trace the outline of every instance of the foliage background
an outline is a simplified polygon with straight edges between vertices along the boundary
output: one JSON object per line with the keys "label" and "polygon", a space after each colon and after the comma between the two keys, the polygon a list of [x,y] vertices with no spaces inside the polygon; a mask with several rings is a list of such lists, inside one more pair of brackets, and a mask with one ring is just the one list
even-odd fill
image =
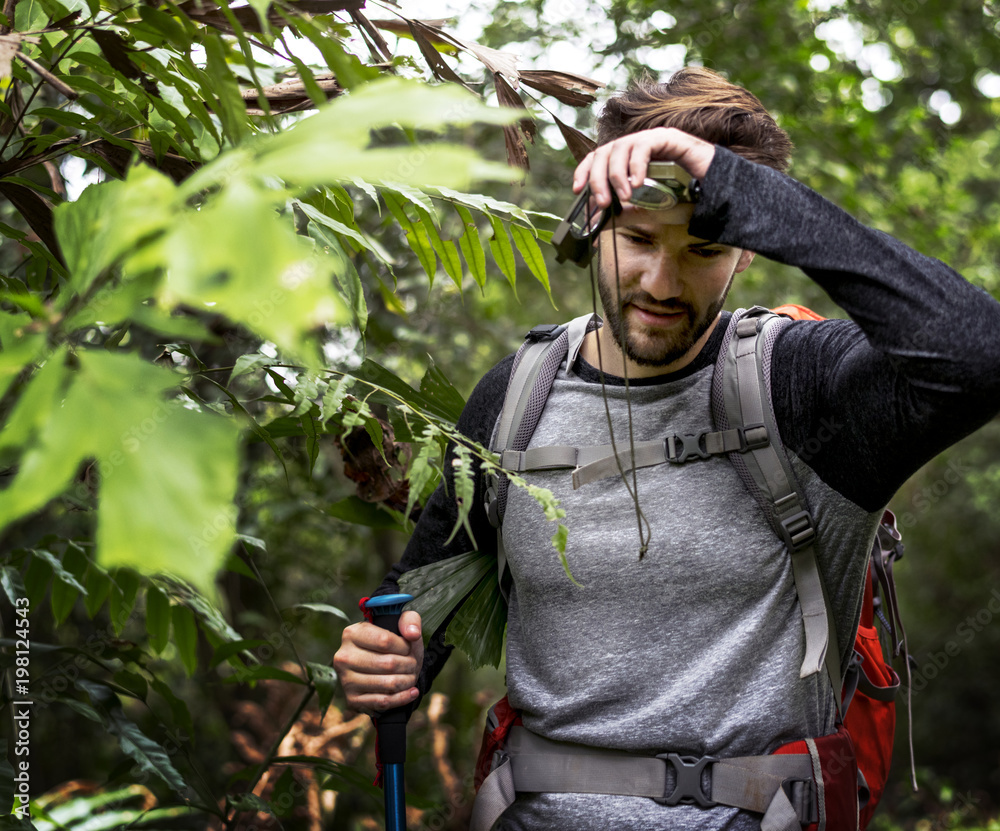
{"label": "foliage background", "polygon": [[[582,2],[541,0],[465,10],[440,33],[427,6],[309,0],[245,5],[7,0],[0,59],[4,71],[0,150],[0,510],[5,736],[14,763],[15,598],[30,598],[33,814],[37,828],[202,827],[372,828],[380,823],[367,719],[346,711],[328,663],[359,597],[368,594],[405,545],[406,514],[436,481],[441,448],[462,395],[538,321],[567,319],[591,306],[585,274],[555,264],[544,243],[567,204],[573,161],[565,139],[591,127],[593,86],[543,95],[516,70],[575,71],[618,89],[645,66],[663,75],[689,61],[719,69],[758,94],[798,145],[792,173],[865,221],[946,262],[998,297],[1000,225],[995,170],[1000,159],[1000,7],[976,0]],[[894,500],[909,554],[896,571],[914,662],[911,684],[920,793],[908,792],[905,730],[900,730],[892,788],[876,820],[882,828],[996,827],[1000,783],[998,677],[1000,426],[994,421],[919,472]],[[484,709],[501,694],[502,670],[473,670],[456,655],[409,729],[411,826],[462,828]],[[734,290],[729,306],[801,302],[833,317],[839,312],[799,273],[759,259]],[[535,122],[502,128],[497,114],[515,104],[496,71],[521,94]],[[476,160],[531,162],[526,178]],[[372,79],[392,74],[414,86],[381,88]],[[522,56],[515,66],[472,42]],[[460,198],[431,185],[479,192]]]}

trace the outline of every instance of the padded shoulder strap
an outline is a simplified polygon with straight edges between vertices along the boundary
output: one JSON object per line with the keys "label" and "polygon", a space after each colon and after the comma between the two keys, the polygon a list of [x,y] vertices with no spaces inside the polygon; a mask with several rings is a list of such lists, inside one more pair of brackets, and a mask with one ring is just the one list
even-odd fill
{"label": "padded shoulder strap", "polygon": [[804,494],[793,472],[779,433],[771,402],[771,351],[777,335],[788,321],[760,306],[734,313],[727,330],[713,378],[712,409],[717,428],[765,428],[770,441],[741,454],[730,454],[730,459],[744,483],[761,507],[775,531],[785,544],[792,558],[793,573],[803,618],[806,648],[799,676],[804,678],[826,667],[839,709],[842,683],[836,631],[825,595],[814,550],[815,528]]}

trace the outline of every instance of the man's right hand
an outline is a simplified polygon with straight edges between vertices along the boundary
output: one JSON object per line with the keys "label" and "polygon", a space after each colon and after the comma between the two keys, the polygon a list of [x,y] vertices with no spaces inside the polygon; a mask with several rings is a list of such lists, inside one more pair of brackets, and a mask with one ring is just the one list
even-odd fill
{"label": "man's right hand", "polygon": [[424,645],[422,640],[420,614],[406,610],[400,617],[399,628],[401,635],[397,635],[366,621],[346,627],[343,632],[341,648],[335,654],[333,663],[347,698],[348,706],[357,711],[374,714],[412,703],[420,694],[415,684],[423,662]]}

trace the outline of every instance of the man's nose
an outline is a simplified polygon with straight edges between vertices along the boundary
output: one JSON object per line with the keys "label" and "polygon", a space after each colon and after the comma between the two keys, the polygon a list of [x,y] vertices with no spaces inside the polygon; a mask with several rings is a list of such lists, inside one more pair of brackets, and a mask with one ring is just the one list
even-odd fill
{"label": "man's nose", "polygon": [[676,258],[668,251],[661,250],[650,254],[643,270],[640,282],[640,287],[651,296],[659,300],[667,300],[679,296],[682,288],[679,265]]}

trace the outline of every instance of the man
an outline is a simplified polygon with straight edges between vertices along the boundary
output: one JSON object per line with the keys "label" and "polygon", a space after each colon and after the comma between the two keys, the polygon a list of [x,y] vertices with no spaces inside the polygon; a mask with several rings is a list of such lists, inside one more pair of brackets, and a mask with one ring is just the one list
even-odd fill
{"label": "man", "polygon": [[[691,67],[664,84],[642,84],[611,100],[599,121],[599,147],[576,168],[574,192],[588,184],[601,208],[610,204],[612,188],[626,208],[596,241],[606,325],[578,336],[557,376],[530,445],[607,445],[609,428],[622,447],[632,423],[636,441],[700,432],[711,426],[710,398],[713,370],[731,316],[721,310],[732,280],[757,254],[799,267],[851,316],[851,320],[791,322],[774,342],[771,370],[774,416],[816,524],[818,564],[834,615],[842,668],[850,658],[871,543],[884,507],[897,488],[926,461],[1000,411],[1000,304],[943,264],[861,224],[784,174],[791,143],[755,97],[710,71]],[[665,753],[726,758],[768,754],[784,743],[836,732],[836,696],[825,673],[800,674],[806,644],[789,555],[725,455],[695,464],[659,465],[637,471],[639,505],[649,523],[649,547],[640,560],[632,500],[622,479],[608,479],[573,490],[566,470],[531,474],[531,481],[554,490],[566,512],[568,561],[581,588],[570,583],[550,546],[551,529],[525,492],[511,488],[504,521],[504,543],[512,577],[507,634],[507,695],[528,730],[546,739],[649,756]],[[761,813],[728,806],[664,805],[646,797],[584,793],[520,793],[501,821],[511,829],[760,829]],[[418,615],[406,612],[397,638],[364,623],[347,628],[335,663],[351,706],[373,712],[417,701],[448,656],[438,631],[424,657]],[[472,548],[461,534],[445,547],[457,510],[441,488],[427,506],[407,551],[377,592],[394,591],[404,571]],[[663,213],[629,208],[626,203],[652,160],[677,162],[699,182],[698,200]],[[458,426],[464,434],[487,445],[500,410],[513,359],[506,358],[485,376],[471,396]],[[480,551],[493,551],[494,534],[478,506],[470,520]]]}

